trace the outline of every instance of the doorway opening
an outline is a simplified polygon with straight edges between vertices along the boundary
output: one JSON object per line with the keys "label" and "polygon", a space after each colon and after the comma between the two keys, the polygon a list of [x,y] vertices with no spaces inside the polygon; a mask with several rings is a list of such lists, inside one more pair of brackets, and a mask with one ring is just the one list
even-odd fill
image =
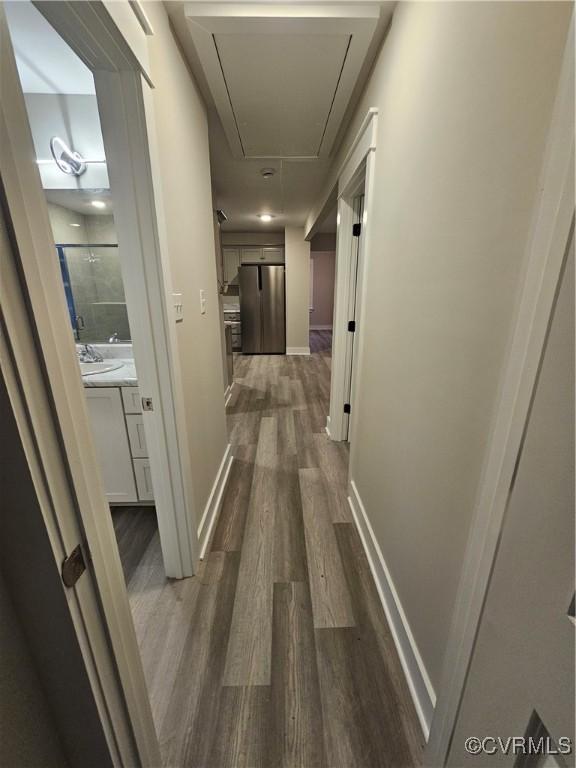
{"label": "doorway opening", "polygon": [[[54,259],[58,261],[70,324],[69,330],[74,339],[79,369],[98,462],[98,469],[120,547],[120,556],[128,589],[136,555],[154,539],[160,553],[151,464],[155,459],[149,455],[138,385],[138,349],[134,347],[129,316],[134,314],[126,297],[125,282],[131,278],[118,241],[115,200],[110,183],[93,75],[31,2],[7,4],[7,17],[54,244]],[[42,34],[43,47],[34,46],[30,37]],[[124,530],[130,529],[130,547],[125,542]],[[52,302],[61,302],[61,295],[53,295]]]}

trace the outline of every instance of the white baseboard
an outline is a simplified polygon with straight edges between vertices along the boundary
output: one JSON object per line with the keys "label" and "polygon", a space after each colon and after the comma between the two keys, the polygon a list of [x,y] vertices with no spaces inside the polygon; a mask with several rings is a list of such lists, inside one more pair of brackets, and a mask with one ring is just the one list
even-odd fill
{"label": "white baseboard", "polygon": [[198,536],[200,548],[200,559],[204,558],[211,536],[214,525],[220,511],[224,492],[228,479],[233,459],[230,443],[228,444],[219,468],[217,475],[198,528]]}
{"label": "white baseboard", "polygon": [[232,389],[234,385],[233,381],[232,384],[228,385],[225,391],[224,396],[224,405],[226,408],[228,404],[232,395]]}
{"label": "white baseboard", "polygon": [[349,494],[348,499],[353,515],[391,631],[402,666],[426,741],[428,738],[433,714],[436,703],[436,695],[419,652],[394,584],[353,479],[349,485]]}
{"label": "white baseboard", "polygon": [[316,330],[332,330],[333,325],[329,324],[331,325],[311,325],[310,328],[311,331]]}
{"label": "white baseboard", "polygon": [[310,355],[310,346],[306,347],[286,347],[286,355]]}

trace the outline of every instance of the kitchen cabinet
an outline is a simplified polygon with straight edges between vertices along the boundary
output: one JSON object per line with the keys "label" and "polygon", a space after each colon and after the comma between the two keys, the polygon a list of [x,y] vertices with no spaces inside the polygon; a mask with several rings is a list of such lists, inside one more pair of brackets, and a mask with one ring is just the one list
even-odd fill
{"label": "kitchen cabinet", "polygon": [[267,263],[277,264],[284,263],[284,248],[278,246],[270,247],[242,247],[240,250],[240,259],[242,264]]}
{"label": "kitchen cabinet", "polygon": [[274,263],[272,264],[284,263],[284,247],[263,247],[262,250],[263,260],[267,263]]}
{"label": "kitchen cabinet", "polygon": [[120,390],[116,387],[85,388],[85,392],[102,479],[109,503],[133,503],[138,500],[129,442],[124,419],[124,412]]}
{"label": "kitchen cabinet", "polygon": [[240,263],[240,250],[236,248],[224,248],[223,251],[224,277],[224,282],[227,284],[238,284],[238,271]]}

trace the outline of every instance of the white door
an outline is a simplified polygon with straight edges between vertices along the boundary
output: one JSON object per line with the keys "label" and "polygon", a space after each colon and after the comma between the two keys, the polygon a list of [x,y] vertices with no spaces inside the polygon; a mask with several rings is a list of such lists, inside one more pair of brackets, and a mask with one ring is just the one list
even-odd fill
{"label": "white door", "polygon": [[574,606],[574,249],[574,242],[556,302],[509,501],[500,541],[448,759],[448,766],[538,768],[552,766],[574,766],[574,754],[542,755],[514,755],[510,746],[506,755],[499,743],[488,740],[479,755],[470,754],[465,747],[466,738],[530,737],[561,753],[570,739],[574,748],[575,699],[574,680],[575,637]]}

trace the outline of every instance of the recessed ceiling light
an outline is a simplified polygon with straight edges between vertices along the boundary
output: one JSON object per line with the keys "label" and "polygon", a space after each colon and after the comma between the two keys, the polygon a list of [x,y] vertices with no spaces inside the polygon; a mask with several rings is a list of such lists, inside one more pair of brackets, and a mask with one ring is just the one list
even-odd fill
{"label": "recessed ceiling light", "polygon": [[99,209],[103,209],[106,207],[106,203],[102,201],[98,200],[92,200],[91,203],[92,206]]}
{"label": "recessed ceiling light", "polygon": [[260,173],[263,178],[267,179],[271,177],[276,174],[276,169],[271,167],[261,168]]}
{"label": "recessed ceiling light", "polygon": [[80,227],[81,225],[82,224],[78,223],[71,222],[70,225],[72,227]]}
{"label": "recessed ceiling light", "polygon": [[258,216],[261,221],[266,223],[270,222],[273,218],[274,217],[270,214],[266,213],[262,214]]}

